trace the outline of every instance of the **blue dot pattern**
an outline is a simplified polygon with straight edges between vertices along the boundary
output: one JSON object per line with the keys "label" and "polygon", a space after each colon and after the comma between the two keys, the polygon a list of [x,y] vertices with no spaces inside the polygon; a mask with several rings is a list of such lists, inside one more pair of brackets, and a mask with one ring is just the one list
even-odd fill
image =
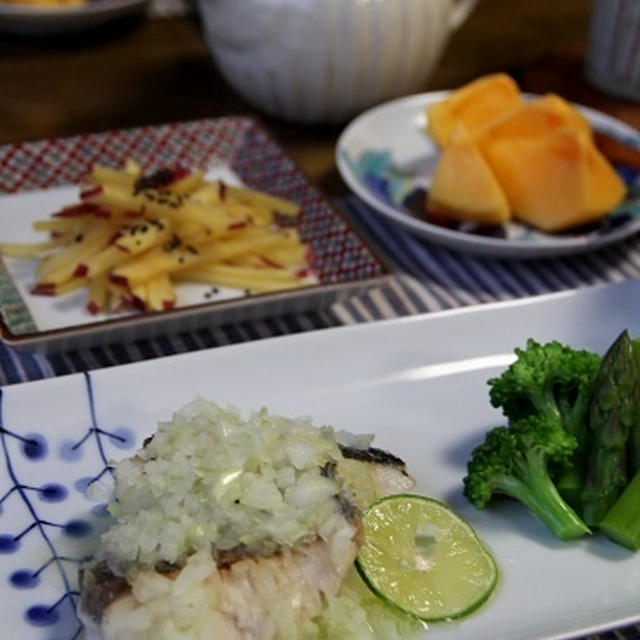
{"label": "blue dot pattern", "polygon": [[84,450],[75,440],[65,439],[61,444],[59,451],[60,458],[65,461],[72,462],[80,460],[82,457]]}
{"label": "blue dot pattern", "polygon": [[42,435],[35,433],[30,433],[25,436],[23,440],[22,450],[25,457],[33,461],[39,461],[45,458],[48,453],[48,446],[46,440]]}
{"label": "blue dot pattern", "polygon": [[[86,431],[75,438],[65,438],[53,443],[46,436],[46,425],[32,425],[36,430],[24,433],[5,422],[5,398],[0,387],[0,447],[11,484],[0,497],[0,555],[18,558],[19,564],[7,568],[3,579],[10,588],[24,593],[23,629],[18,636],[36,640],[77,640],[83,630],[75,612],[78,598],[77,581],[78,566],[88,558],[88,540],[99,528],[94,523],[106,522],[109,515],[105,503],[87,504],[85,512],[76,513],[77,517],[55,519],[56,505],[64,505],[72,490],[84,494],[92,483],[112,473],[108,455],[111,450],[127,450],[135,447],[136,439],[133,430],[123,424],[108,432],[97,424],[91,376],[84,373],[88,412]],[[50,475],[57,464],[81,466],[82,470],[67,486]],[[25,482],[19,475],[23,462],[29,468],[43,463],[43,476],[37,484]],[[28,516],[27,524],[16,529],[15,520],[7,515],[17,508],[24,509]],[[33,566],[31,550],[34,544],[46,555],[46,560]],[[57,548],[65,538],[78,551],[76,555],[66,555]],[[51,584],[58,584],[58,598],[51,601]],[[46,597],[39,595],[45,576],[47,584]],[[87,461],[91,462],[92,475],[86,476]],[[41,510],[46,507],[46,517]],[[52,456],[56,461],[52,467]]]}
{"label": "blue dot pattern", "polygon": [[39,496],[42,501],[49,502],[59,502],[65,499],[68,495],[68,490],[62,485],[54,483],[49,483],[42,486],[39,491]]}
{"label": "blue dot pattern", "polygon": [[76,538],[79,537],[84,537],[88,536],[91,532],[92,528],[90,523],[84,520],[75,519],[77,520],[71,520],[67,522],[63,526],[63,531],[67,536]]}
{"label": "blue dot pattern", "polygon": [[33,588],[39,584],[40,580],[39,574],[28,569],[22,569],[12,573],[9,578],[9,581],[13,587],[21,589],[29,589]]}
{"label": "blue dot pattern", "polygon": [[49,607],[45,605],[34,605],[25,611],[25,619],[31,624],[35,626],[50,626],[55,624],[59,619],[59,612],[54,608]]}
{"label": "blue dot pattern", "polygon": [[0,534],[0,553],[11,553],[15,552],[20,547],[20,541],[16,537],[10,534]]}

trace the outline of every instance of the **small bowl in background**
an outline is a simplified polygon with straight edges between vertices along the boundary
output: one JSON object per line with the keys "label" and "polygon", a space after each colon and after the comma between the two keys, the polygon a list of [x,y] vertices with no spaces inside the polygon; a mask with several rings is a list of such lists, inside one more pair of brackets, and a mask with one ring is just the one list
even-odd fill
{"label": "small bowl in background", "polygon": [[640,2],[636,0],[593,0],[585,67],[587,79],[596,87],[612,95],[640,103]]}
{"label": "small bowl in background", "polygon": [[260,110],[270,115],[292,121],[312,123],[341,123],[367,108],[388,99],[422,90],[445,49],[450,36],[465,20],[478,0],[197,0],[207,42],[221,72],[234,89]]}

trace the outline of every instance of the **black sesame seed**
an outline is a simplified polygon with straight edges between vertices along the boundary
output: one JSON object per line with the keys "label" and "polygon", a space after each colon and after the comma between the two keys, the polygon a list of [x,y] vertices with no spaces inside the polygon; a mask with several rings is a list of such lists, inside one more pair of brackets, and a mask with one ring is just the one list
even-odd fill
{"label": "black sesame seed", "polygon": [[170,252],[176,249],[181,243],[181,241],[178,235],[174,233],[171,238],[166,244],[165,242],[164,249],[168,252]]}
{"label": "black sesame seed", "polygon": [[162,168],[147,176],[142,176],[135,181],[133,190],[134,195],[146,189],[160,189],[166,186],[172,182],[174,178],[174,174],[172,170],[167,168]]}

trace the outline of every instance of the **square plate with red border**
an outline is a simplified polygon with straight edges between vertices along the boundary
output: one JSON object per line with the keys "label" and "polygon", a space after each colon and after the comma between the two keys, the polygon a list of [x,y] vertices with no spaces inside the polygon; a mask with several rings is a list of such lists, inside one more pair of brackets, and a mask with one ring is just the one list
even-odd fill
{"label": "square plate with red border", "polygon": [[4,241],[20,242],[41,239],[31,231],[31,221],[47,217],[60,206],[77,200],[77,186],[96,163],[119,168],[131,157],[147,172],[161,167],[176,166],[217,171],[236,178],[246,185],[291,199],[302,206],[297,225],[302,239],[310,245],[317,283],[306,287],[263,294],[227,290],[194,299],[193,291],[179,299],[176,309],[152,313],[90,315],[83,307],[84,292],[79,292],[58,298],[45,298],[28,294],[26,268],[33,271],[35,262],[6,259],[0,263],[0,331],[4,342],[15,347],[43,351],[66,349],[182,331],[321,307],[380,283],[386,276],[386,269],[373,251],[256,121],[244,117],[225,117],[12,144],[0,147],[0,238]]}

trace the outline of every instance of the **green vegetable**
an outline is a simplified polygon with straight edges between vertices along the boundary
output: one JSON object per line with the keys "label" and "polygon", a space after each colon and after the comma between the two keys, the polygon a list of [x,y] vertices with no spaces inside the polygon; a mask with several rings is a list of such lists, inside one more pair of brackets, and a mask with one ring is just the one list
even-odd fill
{"label": "green vegetable", "polygon": [[[635,414],[635,418],[630,431],[628,447],[629,453],[630,475],[640,471],[640,401]],[[637,339],[633,341],[634,353],[637,365],[640,370],[640,340]]]}
{"label": "green vegetable", "polygon": [[640,549],[640,472],[637,472],[625,489],[599,524],[599,528],[612,540],[635,551]]}
{"label": "green vegetable", "polygon": [[464,493],[477,508],[482,509],[489,503],[495,494],[505,494],[523,503],[541,519],[557,537],[563,540],[578,538],[591,531],[561,496],[552,481],[549,472],[549,466],[562,468],[569,463],[577,445],[576,438],[563,429],[557,420],[547,417],[531,416],[513,422],[507,427],[498,426],[486,434],[485,441],[474,449],[468,465],[468,474],[464,479]]}
{"label": "green vegetable", "polygon": [[587,417],[600,360],[600,356],[585,350],[577,350],[555,341],[542,345],[530,338],[525,349],[515,349],[517,359],[498,377],[489,380],[491,404],[495,407],[502,407],[505,416],[514,421],[534,414],[546,422],[559,425],[577,441],[571,460],[560,477],[554,477],[556,485],[565,499],[574,505],[578,503],[583,483],[584,471],[588,445],[587,436]]}
{"label": "green vegetable", "polygon": [[627,463],[627,446],[630,430],[638,410],[638,393],[639,373],[633,345],[629,335],[625,329],[604,356],[598,374],[589,419],[591,446],[582,494],[582,512],[584,520],[590,525],[597,525],[609,510],[627,485],[628,480]]}

